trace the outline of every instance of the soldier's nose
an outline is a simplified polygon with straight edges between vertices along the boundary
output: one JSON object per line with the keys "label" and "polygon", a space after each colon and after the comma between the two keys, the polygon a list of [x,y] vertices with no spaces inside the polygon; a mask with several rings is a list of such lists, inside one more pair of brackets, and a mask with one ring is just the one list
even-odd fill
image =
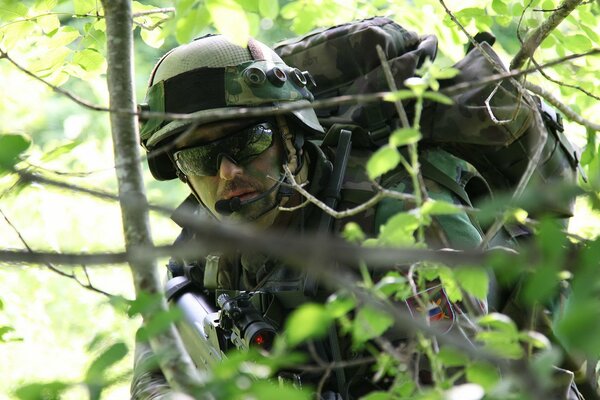
{"label": "soldier's nose", "polygon": [[219,167],[219,175],[221,179],[226,180],[232,180],[237,175],[241,175],[243,172],[243,168],[235,163],[229,158],[226,156],[222,156]]}

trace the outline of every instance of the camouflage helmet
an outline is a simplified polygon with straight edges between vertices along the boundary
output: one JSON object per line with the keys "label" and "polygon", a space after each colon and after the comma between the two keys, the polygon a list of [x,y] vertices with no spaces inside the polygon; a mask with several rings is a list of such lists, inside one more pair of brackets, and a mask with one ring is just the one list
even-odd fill
{"label": "camouflage helmet", "polygon": [[[175,48],[164,55],[155,66],[150,77],[146,98],[142,110],[187,114],[192,118],[188,120],[165,120],[161,118],[151,118],[141,122],[140,137],[143,146],[149,151],[168,142],[193,124],[199,125],[220,121],[213,115],[215,110],[259,106],[278,105],[286,102],[311,103],[314,97],[306,86],[312,78],[299,70],[286,65],[276,53],[258,40],[250,39],[247,47],[237,46],[221,35],[208,35]],[[291,116],[311,132],[324,132],[312,108],[291,111]]]}

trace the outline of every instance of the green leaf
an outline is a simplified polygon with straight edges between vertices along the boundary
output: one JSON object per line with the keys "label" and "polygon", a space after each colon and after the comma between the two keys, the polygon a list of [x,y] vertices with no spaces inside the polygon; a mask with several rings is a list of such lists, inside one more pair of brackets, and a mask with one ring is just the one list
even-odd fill
{"label": "green leaf", "polygon": [[54,31],[60,28],[60,22],[57,16],[55,15],[47,15],[37,19],[39,25],[42,29],[44,33],[49,33]]}
{"label": "green leaf", "polygon": [[225,35],[234,43],[244,47],[246,46],[250,35],[250,27],[245,13],[243,9],[239,4],[232,0],[207,0],[206,5],[217,31]]}
{"label": "green leaf", "polygon": [[345,224],[343,229],[342,236],[344,239],[350,242],[357,243],[363,242],[366,236],[359,224],[355,222],[350,222]]}
{"label": "green leaf", "polygon": [[72,43],[76,40],[80,38],[80,32],[76,29],[70,26],[66,26],[61,28],[48,38],[48,47],[54,49],[66,46]]}
{"label": "green leaf", "polygon": [[450,98],[438,92],[427,91],[422,94],[423,98],[428,99],[432,101],[441,103],[447,105],[452,105],[454,101]]}
{"label": "green leaf", "polygon": [[157,48],[161,47],[164,43],[165,39],[159,26],[152,30],[145,29],[141,29],[140,35],[144,42],[150,46],[150,47]]}
{"label": "green leaf", "polygon": [[327,311],[331,317],[336,319],[341,317],[345,315],[351,311],[356,307],[356,300],[352,296],[347,293],[336,292],[328,297],[327,301],[325,305]]}
{"label": "green leaf", "polygon": [[506,15],[509,13],[509,9],[505,2],[502,0],[493,0],[492,3],[492,8],[497,14],[502,15]]}
{"label": "green leaf", "polygon": [[382,311],[369,306],[365,306],[359,310],[353,322],[352,336],[357,344],[361,344],[370,339],[380,336],[393,325],[394,321],[393,317]]}
{"label": "green leaf", "polygon": [[481,385],[486,391],[490,390],[499,382],[500,378],[499,373],[496,368],[491,365],[487,363],[481,362],[477,362],[468,366],[466,370],[466,376],[468,381],[474,383]]}
{"label": "green leaf", "polygon": [[280,385],[279,383],[263,380],[257,380],[252,382],[250,389],[238,398],[249,399],[272,400],[279,400],[283,399],[290,400],[309,400],[313,398],[311,395],[310,391],[298,389],[290,385]]}
{"label": "green leaf", "polygon": [[106,61],[103,55],[97,51],[92,49],[84,49],[74,53],[73,58],[73,62],[82,67],[85,71],[90,72],[98,72],[103,71],[106,67]]}
{"label": "green leaf", "polygon": [[387,297],[394,295],[395,298],[405,299],[411,296],[412,292],[407,280],[405,277],[393,272],[392,272],[377,282],[373,289]]}
{"label": "green leaf", "polygon": [[400,101],[408,99],[411,99],[415,97],[415,95],[412,91],[408,90],[400,90],[398,91],[389,93],[384,96],[384,100],[387,101],[391,102]]}
{"label": "green leaf", "polygon": [[411,128],[403,128],[395,131],[391,134],[389,140],[390,146],[398,147],[400,146],[417,143],[421,138],[421,134],[418,130]]}
{"label": "green leaf", "polygon": [[421,208],[421,214],[426,215],[449,215],[456,214],[461,212],[460,208],[455,205],[455,204],[440,200],[427,199]]}
{"label": "green leaf", "polygon": [[37,73],[41,76],[47,76],[54,72],[64,65],[66,58],[70,56],[72,53],[70,49],[66,47],[60,47],[62,48],[57,48],[46,54],[42,57],[36,60],[29,65],[29,69],[33,72]]}
{"label": "green leaf", "polygon": [[468,293],[481,300],[485,299],[487,297],[489,286],[489,276],[486,270],[480,267],[460,267],[455,270],[454,273],[456,279],[462,288]]}
{"label": "green leaf", "polygon": [[481,326],[490,328],[499,331],[503,332],[508,335],[512,337],[516,336],[518,334],[518,330],[516,324],[507,316],[503,314],[497,313],[490,313],[478,319],[478,322]]}
{"label": "green leaf", "polygon": [[372,392],[365,396],[361,397],[361,400],[392,400],[394,397],[391,393],[382,391],[374,391],[376,392]]}
{"label": "green leaf", "polygon": [[375,179],[385,173],[395,168],[400,163],[400,155],[398,151],[395,147],[387,146],[383,146],[376,151],[369,159],[366,167],[368,175],[370,179]]}
{"label": "green leaf", "polygon": [[5,133],[0,135],[0,172],[3,170],[12,170],[19,160],[23,152],[28,149],[31,144],[31,140],[28,136],[20,134],[11,134]]}
{"label": "green leaf", "polygon": [[398,213],[389,219],[384,225],[380,227],[380,233],[378,239],[382,245],[407,246],[413,245],[415,242],[414,234],[420,225],[420,219],[415,215],[411,213]]}
{"label": "green leaf", "polygon": [[565,36],[563,40],[565,47],[574,52],[584,52],[589,50],[592,46],[590,39],[586,36],[582,34],[576,34],[574,35]]}
{"label": "green leaf", "polygon": [[26,17],[28,12],[28,8],[21,2],[13,1],[9,1],[11,2],[6,2],[0,3],[0,20],[7,21],[22,17]]}
{"label": "green leaf", "polygon": [[518,335],[510,336],[504,332],[496,331],[482,331],[476,334],[476,340],[482,342],[486,350],[487,350],[505,358],[512,359],[520,359],[523,355],[523,349],[518,340]]}
{"label": "green leaf", "polygon": [[4,336],[11,333],[16,331],[15,330],[13,327],[9,326],[0,326],[0,343],[3,343],[15,340],[7,337]]}
{"label": "green leaf", "polygon": [[442,347],[436,357],[447,367],[454,367],[463,366],[467,364],[469,360],[467,356],[462,352],[454,348],[450,347]]}
{"label": "green leaf", "polygon": [[88,384],[103,384],[108,369],[127,355],[128,349],[125,343],[119,342],[112,345],[95,359],[87,370],[85,381]]}
{"label": "green leaf", "polygon": [[259,0],[258,6],[260,14],[266,18],[268,18],[272,20],[276,19],[279,13],[279,0]]}
{"label": "green leaf", "polygon": [[199,7],[199,8],[192,10],[185,14],[178,17],[176,24],[176,29],[175,36],[179,44],[187,43],[193,39],[198,33],[208,25],[210,19],[210,15],[208,11],[205,7]]}
{"label": "green leaf", "polygon": [[153,316],[143,327],[142,339],[145,335],[146,340],[156,336],[162,332],[166,331],[172,324],[182,319],[183,313],[182,309],[178,308],[172,308],[165,311],[161,311],[153,315]]}
{"label": "green leaf", "polygon": [[18,399],[23,400],[60,400],[62,397],[62,393],[66,391],[72,385],[67,383],[59,381],[47,383],[34,383],[19,387],[15,392]]}
{"label": "green leaf", "polygon": [[548,338],[542,334],[538,332],[534,331],[528,331],[519,333],[519,339],[523,342],[531,344],[534,347],[538,349],[550,349],[552,346]]}
{"label": "green leaf", "polygon": [[74,13],[77,14],[82,14],[95,13],[96,11],[96,4],[99,3],[95,0],[73,0],[74,8]]}
{"label": "green leaf", "polygon": [[294,346],[310,339],[316,339],[325,336],[333,319],[325,307],[322,305],[314,303],[309,303],[301,306],[292,313],[286,322],[285,330],[285,334],[289,344]]}

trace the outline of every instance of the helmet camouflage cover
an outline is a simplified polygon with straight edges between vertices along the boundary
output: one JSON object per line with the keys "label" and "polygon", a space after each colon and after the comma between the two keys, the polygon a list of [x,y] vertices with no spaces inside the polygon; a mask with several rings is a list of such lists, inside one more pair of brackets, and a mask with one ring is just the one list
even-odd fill
{"label": "helmet camouflage cover", "polygon": [[[154,117],[141,122],[140,136],[142,143],[148,151],[194,124],[200,125],[219,121],[220,117],[215,116],[215,110],[259,106],[276,106],[287,102],[310,103],[314,99],[307,87],[309,77],[299,70],[288,66],[267,46],[253,39],[249,40],[247,48],[237,46],[220,35],[209,35],[173,49],[161,58],[152,72],[146,97],[146,103],[143,107],[146,111],[188,114],[189,118],[169,121],[160,117]],[[312,108],[307,108],[290,112],[292,116],[310,131],[321,132],[323,131]]]}

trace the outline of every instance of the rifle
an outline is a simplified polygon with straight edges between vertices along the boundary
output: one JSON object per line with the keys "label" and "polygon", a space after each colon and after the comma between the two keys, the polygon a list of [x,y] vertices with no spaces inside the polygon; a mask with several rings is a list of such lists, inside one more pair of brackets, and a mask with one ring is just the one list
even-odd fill
{"label": "rifle", "polygon": [[217,298],[218,310],[209,299],[208,293],[196,285],[189,277],[184,275],[171,278],[166,284],[166,296],[170,303],[179,308],[183,313],[183,318],[176,324],[184,345],[198,369],[208,370],[215,364],[220,362],[226,357],[224,353],[233,348],[248,350],[252,345],[267,350],[272,346],[275,336],[275,330],[271,324],[264,319],[262,315],[252,303],[252,298],[260,292],[240,292],[235,296],[224,293]]}

